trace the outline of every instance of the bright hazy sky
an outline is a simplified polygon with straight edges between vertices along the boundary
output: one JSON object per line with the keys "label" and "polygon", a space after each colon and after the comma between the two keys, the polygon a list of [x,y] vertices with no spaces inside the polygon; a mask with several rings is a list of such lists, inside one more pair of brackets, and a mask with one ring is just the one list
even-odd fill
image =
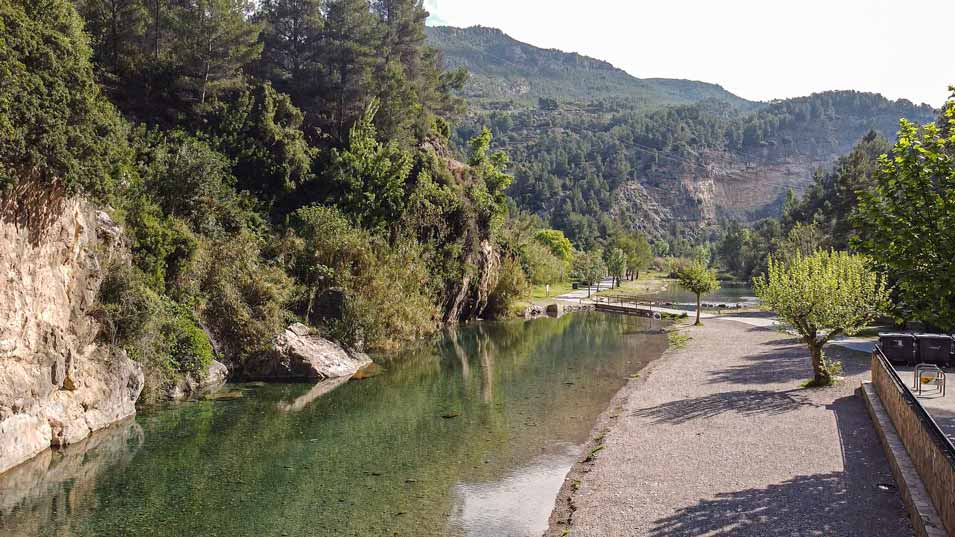
{"label": "bright hazy sky", "polygon": [[463,27],[478,25],[500,28],[513,37],[536,46],[574,52],[606,60],[636,76],[682,78],[717,83],[743,97],[755,100],[792,97],[830,89],[851,89],[879,92],[890,98],[905,98],[939,107],[948,95],[947,86],[955,83],[951,30],[955,17],[955,0],[484,0],[424,0],[432,15],[429,23]]}

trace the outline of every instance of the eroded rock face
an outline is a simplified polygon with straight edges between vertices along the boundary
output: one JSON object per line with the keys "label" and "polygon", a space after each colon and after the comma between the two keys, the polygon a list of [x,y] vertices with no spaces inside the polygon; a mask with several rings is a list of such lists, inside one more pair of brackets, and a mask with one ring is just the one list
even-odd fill
{"label": "eroded rock face", "polygon": [[121,233],[108,217],[81,200],[66,199],[48,188],[20,185],[0,198],[0,473],[53,446],[69,445],[87,437],[90,433],[135,413],[135,405],[144,384],[141,368],[121,351],[96,342],[99,326],[90,315],[103,277],[103,266],[122,249],[118,243]]}
{"label": "eroded rock face", "polygon": [[373,363],[364,353],[347,350],[339,345],[316,334],[303,324],[295,323],[277,337],[272,352],[252,360],[245,366],[243,377],[248,380],[315,382],[333,378],[352,377],[359,369]]}

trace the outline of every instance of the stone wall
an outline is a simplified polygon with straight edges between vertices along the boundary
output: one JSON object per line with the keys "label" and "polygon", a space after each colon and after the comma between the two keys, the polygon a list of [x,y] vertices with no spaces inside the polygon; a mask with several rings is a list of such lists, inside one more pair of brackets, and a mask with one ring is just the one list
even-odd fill
{"label": "stone wall", "polygon": [[916,407],[918,403],[905,388],[900,388],[877,356],[873,354],[872,363],[872,382],[886,411],[927,490],[948,534],[955,535],[955,459],[942,445],[931,429],[934,425],[925,423],[920,417]]}
{"label": "stone wall", "polygon": [[144,383],[141,368],[119,350],[97,343],[98,324],[90,317],[109,257],[121,254],[120,233],[109,217],[82,200],[68,198],[46,185],[20,184],[0,196],[0,473],[27,460],[50,447],[68,445],[86,438],[90,433],[135,413],[135,404]]}

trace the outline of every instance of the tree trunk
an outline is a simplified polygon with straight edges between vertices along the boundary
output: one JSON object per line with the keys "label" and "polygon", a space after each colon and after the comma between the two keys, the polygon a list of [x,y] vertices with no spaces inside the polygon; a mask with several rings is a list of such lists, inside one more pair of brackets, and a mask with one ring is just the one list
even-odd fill
{"label": "tree trunk", "polygon": [[701,315],[701,295],[697,293],[697,304],[696,319],[695,326],[698,326],[702,324],[700,319]]}
{"label": "tree trunk", "polygon": [[809,346],[811,354],[812,365],[814,374],[813,385],[820,386],[826,386],[832,383],[831,373],[825,368],[823,361],[822,345],[821,345],[816,342],[810,342]]}

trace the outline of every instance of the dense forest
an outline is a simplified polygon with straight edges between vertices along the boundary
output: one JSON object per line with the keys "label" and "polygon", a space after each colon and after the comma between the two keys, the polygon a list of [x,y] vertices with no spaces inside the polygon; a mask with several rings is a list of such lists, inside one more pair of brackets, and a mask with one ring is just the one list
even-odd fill
{"label": "dense forest", "polygon": [[451,158],[448,120],[464,108],[454,93],[467,77],[462,71],[444,71],[437,51],[425,44],[425,12],[417,0],[213,0],[200,2],[169,0],[40,0],[32,3],[0,2],[2,41],[0,100],[0,173],[6,201],[26,204],[29,189],[84,196],[104,208],[123,227],[129,253],[109,266],[96,315],[106,328],[104,336],[146,367],[148,385],[155,389],[187,373],[200,374],[216,355],[238,370],[249,356],[268,349],[273,337],[292,321],[306,321],[337,341],[358,348],[389,347],[430,334],[442,324],[501,314],[542,267],[562,264],[537,238],[539,222],[529,217],[511,224],[505,192],[512,180],[504,153],[490,151],[491,134],[479,131],[468,143],[466,163]]}

